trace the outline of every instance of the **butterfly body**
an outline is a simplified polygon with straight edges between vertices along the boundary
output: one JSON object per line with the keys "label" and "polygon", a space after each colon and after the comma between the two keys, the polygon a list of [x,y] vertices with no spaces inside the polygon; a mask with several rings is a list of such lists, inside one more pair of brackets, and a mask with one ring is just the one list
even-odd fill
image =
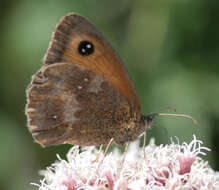
{"label": "butterfly body", "polygon": [[43,146],[68,143],[68,144],[89,145],[94,145],[107,144],[112,137],[116,143],[121,144],[136,139],[145,129],[145,122],[141,114],[140,103],[133,84],[123,64],[110,45],[90,22],[76,14],[69,14],[60,21],[53,36],[48,50],[43,62],[43,66],[33,77],[32,81],[27,90],[27,99],[26,114],[28,117],[28,127],[33,136],[36,141]]}

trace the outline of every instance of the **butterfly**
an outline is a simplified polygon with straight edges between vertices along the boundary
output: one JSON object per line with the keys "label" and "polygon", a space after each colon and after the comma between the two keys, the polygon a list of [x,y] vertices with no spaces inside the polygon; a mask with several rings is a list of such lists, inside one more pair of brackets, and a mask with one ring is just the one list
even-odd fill
{"label": "butterfly", "polygon": [[96,27],[83,17],[74,13],[70,13],[59,21],[54,32],[48,49],[43,60],[43,64],[39,71],[33,76],[26,92],[27,96],[26,113],[28,120],[28,128],[36,142],[43,146],[47,146],[60,144],[93,145],[107,144],[113,138],[116,143],[121,145],[135,139],[153,124],[153,115],[146,116],[142,115],[140,102],[132,81],[124,65],[109,43],[98,30]]}

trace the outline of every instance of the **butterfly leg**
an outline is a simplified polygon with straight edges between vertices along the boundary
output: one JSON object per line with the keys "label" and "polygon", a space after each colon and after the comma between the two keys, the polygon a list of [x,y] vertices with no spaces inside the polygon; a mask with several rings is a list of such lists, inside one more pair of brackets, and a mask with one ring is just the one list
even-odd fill
{"label": "butterfly leg", "polygon": [[125,161],[128,149],[130,143],[128,141],[125,145],[125,149],[123,155],[120,166],[118,170],[118,177],[119,177],[123,168]]}
{"label": "butterfly leg", "polygon": [[103,148],[103,144],[101,144],[99,148],[98,157],[98,159],[96,160],[98,160]]}
{"label": "butterfly leg", "polygon": [[143,135],[144,136],[143,140],[143,144],[142,149],[144,155],[144,159],[146,162],[146,154],[145,150],[146,144],[146,130]]}
{"label": "butterfly leg", "polygon": [[95,158],[94,162],[98,162],[103,148],[103,144],[101,144],[99,148],[99,151],[98,151],[96,159]]}
{"label": "butterfly leg", "polygon": [[[104,154],[102,159],[99,163],[97,169],[97,171],[98,173],[99,169],[103,162],[106,156],[106,154],[107,154],[110,147],[114,140],[112,137],[107,145],[106,150],[105,148]],[[101,149],[99,152],[98,158],[99,156],[101,152],[100,153]],[[102,145],[101,144],[101,146],[102,146]],[[101,148],[102,150],[102,147]]]}

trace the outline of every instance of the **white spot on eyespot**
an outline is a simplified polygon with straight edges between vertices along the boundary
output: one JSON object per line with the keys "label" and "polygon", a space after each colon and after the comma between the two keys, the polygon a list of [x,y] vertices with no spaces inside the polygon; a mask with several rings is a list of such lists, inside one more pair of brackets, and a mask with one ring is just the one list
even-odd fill
{"label": "white spot on eyespot", "polygon": [[57,119],[57,115],[53,115],[52,117],[53,119]]}
{"label": "white spot on eyespot", "polygon": [[88,79],[86,78],[83,80],[86,82],[88,82]]}
{"label": "white spot on eyespot", "polygon": [[78,86],[78,89],[82,89],[82,86]]}

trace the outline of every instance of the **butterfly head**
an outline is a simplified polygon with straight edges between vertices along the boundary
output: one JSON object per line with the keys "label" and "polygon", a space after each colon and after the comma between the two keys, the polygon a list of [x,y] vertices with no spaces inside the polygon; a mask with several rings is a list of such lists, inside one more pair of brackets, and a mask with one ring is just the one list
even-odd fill
{"label": "butterfly head", "polygon": [[156,113],[149,113],[151,114],[143,115],[142,114],[141,119],[143,122],[146,130],[147,129],[151,129],[154,124],[156,117],[160,114]]}

